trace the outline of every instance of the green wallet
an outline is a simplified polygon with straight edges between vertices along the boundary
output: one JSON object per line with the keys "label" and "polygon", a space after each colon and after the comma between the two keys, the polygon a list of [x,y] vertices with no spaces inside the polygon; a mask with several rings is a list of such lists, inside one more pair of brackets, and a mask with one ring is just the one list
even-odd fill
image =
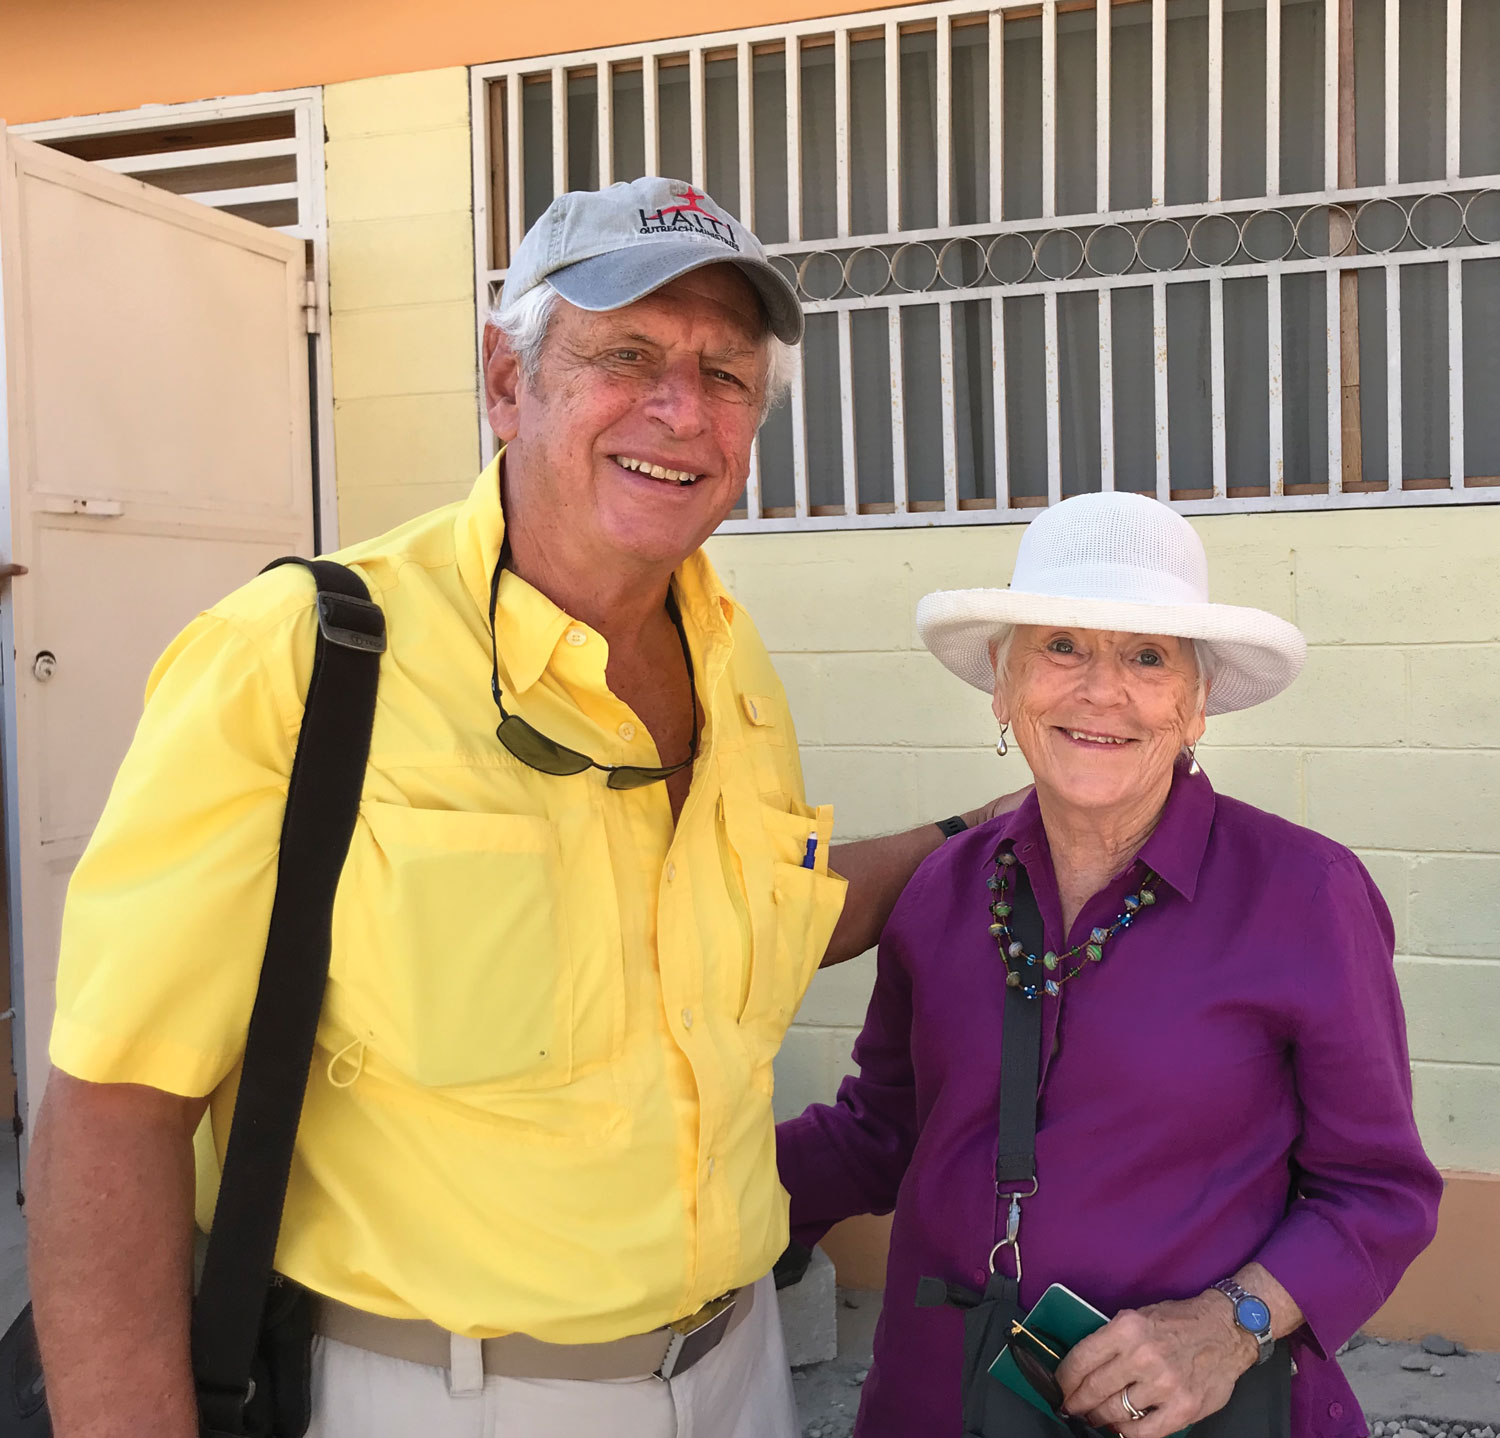
{"label": "green wallet", "polygon": [[[1109,1320],[1105,1315],[1061,1284],[1053,1283],[1022,1321],[1023,1333],[1016,1334],[994,1361],[989,1370],[991,1375],[1040,1412],[1053,1417],[1054,1409],[1023,1373],[1012,1351],[1014,1344],[1023,1344],[1031,1357],[1037,1360],[1048,1373],[1053,1373],[1069,1350],[1086,1336],[1103,1327]],[[1171,1437],[1181,1438],[1190,1431],[1190,1425]]]}

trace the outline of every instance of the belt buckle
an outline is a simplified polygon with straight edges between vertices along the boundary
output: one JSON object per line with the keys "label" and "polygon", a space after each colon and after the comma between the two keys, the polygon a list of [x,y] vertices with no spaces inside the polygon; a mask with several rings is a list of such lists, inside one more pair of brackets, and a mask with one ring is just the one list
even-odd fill
{"label": "belt buckle", "polygon": [[662,1363],[653,1376],[666,1381],[684,1373],[715,1348],[723,1338],[737,1301],[737,1294],[731,1293],[710,1301],[695,1313],[667,1324],[668,1344]]}

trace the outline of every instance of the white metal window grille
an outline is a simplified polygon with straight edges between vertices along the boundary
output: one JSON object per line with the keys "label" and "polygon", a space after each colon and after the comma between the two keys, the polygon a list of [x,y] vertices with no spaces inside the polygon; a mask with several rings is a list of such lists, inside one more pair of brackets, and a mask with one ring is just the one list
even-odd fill
{"label": "white metal window grille", "polygon": [[1190,512],[1500,500],[1500,3],[1478,0],[995,0],[986,11],[948,2],[475,68],[473,73],[478,294],[497,297],[511,243],[557,193],[656,172],[688,179],[753,226],[800,289],[809,329],[789,400],[762,428],[744,505],[727,530],[1014,521],[1065,495],[1105,487],[1149,492]]}
{"label": "white metal window grille", "polygon": [[319,549],[336,548],[338,531],[334,470],[331,361],[328,342],[328,259],[321,91],[310,89],[141,108],[16,126],[16,133],[149,184],[303,240],[307,252],[309,357],[314,422]]}

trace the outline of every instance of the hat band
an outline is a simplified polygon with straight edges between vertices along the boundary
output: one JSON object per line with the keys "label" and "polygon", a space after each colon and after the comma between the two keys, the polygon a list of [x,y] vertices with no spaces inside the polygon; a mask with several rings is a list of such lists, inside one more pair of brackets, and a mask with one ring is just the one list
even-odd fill
{"label": "hat band", "polygon": [[1111,601],[1152,605],[1180,605],[1208,603],[1206,588],[1158,569],[1143,569],[1131,564],[1091,564],[1017,571],[1010,587],[1011,592],[1066,599]]}

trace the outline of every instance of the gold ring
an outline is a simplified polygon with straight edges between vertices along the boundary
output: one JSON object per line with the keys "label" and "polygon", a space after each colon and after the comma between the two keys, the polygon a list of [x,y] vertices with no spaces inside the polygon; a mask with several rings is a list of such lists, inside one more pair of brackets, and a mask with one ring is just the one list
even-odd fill
{"label": "gold ring", "polygon": [[1132,1421],[1140,1421],[1147,1416],[1146,1412],[1137,1409],[1130,1399],[1128,1386],[1119,1394],[1127,1416]]}

